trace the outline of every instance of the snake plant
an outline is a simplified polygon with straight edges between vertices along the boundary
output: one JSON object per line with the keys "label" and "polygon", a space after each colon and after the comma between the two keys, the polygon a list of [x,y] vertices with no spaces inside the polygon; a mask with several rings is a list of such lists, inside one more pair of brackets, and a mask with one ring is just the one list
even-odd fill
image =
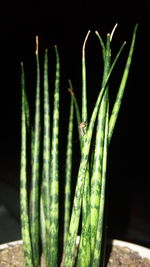
{"label": "snake plant", "polygon": [[[60,118],[60,95],[60,81],[61,77],[60,72],[60,59],[59,50],[56,45],[54,49],[56,57],[54,91],[50,90],[49,82],[48,49],[45,50],[44,61],[43,66],[39,59],[38,36],[36,39],[36,49],[35,53],[36,65],[36,81],[35,104],[35,113],[31,112],[31,105],[28,99],[27,94],[25,72],[25,65],[21,63],[22,106],[21,125],[21,153],[20,186],[21,228],[22,232],[23,246],[26,266],[33,267],[43,266],[50,267],[60,266],[69,267],[77,266],[78,267],[100,267],[104,218],[107,163],[108,150],[120,108],[129,72],[133,54],[137,29],[138,25],[136,23],[133,33],[131,44],[113,108],[109,107],[111,88],[111,76],[114,69],[125,45],[125,41],[121,46],[116,56],[111,57],[111,44],[116,25],[110,34],[107,34],[105,43],[99,33],[95,32],[102,50],[103,66],[103,74],[101,83],[97,94],[97,98],[92,113],[89,114],[88,107],[87,86],[86,81],[91,78],[87,76],[86,57],[85,50],[90,31],[87,34],[82,47],[82,92],[81,109],[78,104],[75,91],[71,82],[69,80],[70,106],[68,113],[68,127],[66,133],[66,149],[65,147],[66,161],[65,173],[62,177],[61,167],[59,163],[59,159],[61,154],[60,147],[62,139],[60,135],[60,130],[63,126],[63,122]],[[72,185],[74,162],[74,141],[76,129],[78,130],[79,135],[77,144],[80,156],[75,188],[73,189]],[[60,214],[63,214],[63,230],[60,226]],[[59,204],[63,201],[63,205]],[[78,239],[78,247],[76,243]]]}

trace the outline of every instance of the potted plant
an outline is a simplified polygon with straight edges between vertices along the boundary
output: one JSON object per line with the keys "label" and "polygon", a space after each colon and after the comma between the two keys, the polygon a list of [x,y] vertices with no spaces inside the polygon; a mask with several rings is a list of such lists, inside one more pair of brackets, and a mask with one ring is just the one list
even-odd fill
{"label": "potted plant", "polygon": [[[112,110],[109,109],[109,86],[111,82],[111,76],[115,66],[124,47],[124,42],[116,55],[112,61],[111,54],[111,42],[116,26],[114,28],[111,33],[106,36],[106,45],[97,31],[96,34],[99,40],[102,51],[104,65],[101,86],[100,90],[97,93],[97,99],[92,114],[88,114],[88,105],[86,79],[86,64],[85,47],[90,31],[88,32],[83,44],[82,53],[82,94],[81,113],[71,81],[69,81],[70,103],[70,108],[68,118],[67,143],[66,147],[65,178],[60,176],[62,171],[59,162],[61,137],[59,132],[64,123],[60,119],[60,60],[57,46],[55,46],[56,63],[55,74],[55,80],[53,96],[49,89],[48,54],[48,50],[45,51],[43,72],[39,60],[38,37],[36,39],[36,80],[35,111],[34,116],[30,110],[30,104],[27,97],[25,82],[24,66],[21,63],[22,87],[22,113],[21,156],[20,191],[21,217],[21,225],[24,255],[26,266],[40,266],[42,257],[43,264],[48,267],[55,266],[69,267],[76,266],[90,266],[95,267],[103,264],[102,241],[103,243],[103,223],[105,204],[106,176],[108,150],[118,115],[126,84],[129,72],[133,54],[137,28],[137,24],[134,29],[131,45],[114,105]],[[80,156],[76,180],[75,189],[72,189],[72,170],[74,162],[73,137],[75,127],[79,130]],[[61,186],[64,187],[64,193],[60,194]],[[75,121],[74,116],[76,116],[77,122],[74,126]],[[63,228],[60,226],[63,219]],[[64,208],[62,213],[61,211],[62,206]],[[63,200],[64,204],[60,206]]]}

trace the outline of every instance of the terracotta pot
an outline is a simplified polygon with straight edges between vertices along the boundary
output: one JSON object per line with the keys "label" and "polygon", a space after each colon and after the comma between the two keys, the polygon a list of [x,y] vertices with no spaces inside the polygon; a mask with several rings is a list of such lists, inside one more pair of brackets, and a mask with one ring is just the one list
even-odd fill
{"label": "terracotta pot", "polygon": [[[19,267],[25,267],[23,257],[22,243],[23,244],[22,240],[18,240],[20,241],[16,241],[0,245],[0,266],[7,267],[14,267],[12,266]],[[118,247],[122,250],[120,251],[123,252],[126,250],[130,250],[137,254],[137,253],[143,258],[147,258],[147,260],[144,266],[146,266],[144,267],[150,266],[150,249],[134,244],[123,241],[115,240],[113,240],[112,243],[112,251]],[[117,267],[117,265],[113,265],[108,262],[108,266],[112,266]],[[132,265],[135,266],[140,266],[138,265]],[[77,242],[77,244],[79,240],[78,238]],[[119,266],[123,266],[125,265],[121,265]],[[127,265],[125,266],[129,266],[131,265]]]}

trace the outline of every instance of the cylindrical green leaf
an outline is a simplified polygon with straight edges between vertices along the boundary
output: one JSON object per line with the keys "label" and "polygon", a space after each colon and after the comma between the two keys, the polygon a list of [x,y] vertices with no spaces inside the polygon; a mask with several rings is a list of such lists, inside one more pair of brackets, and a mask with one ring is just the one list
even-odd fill
{"label": "cylindrical green leaf", "polygon": [[37,74],[36,81],[36,89],[35,110],[35,122],[34,135],[34,139],[33,150],[34,148],[33,154],[32,171],[31,189],[30,198],[30,207],[31,209],[30,214],[31,216],[30,221],[31,231],[32,245],[34,264],[36,266],[38,266],[40,261],[39,248],[39,163],[40,157],[39,159],[40,147],[40,69],[39,65],[38,48],[38,40],[36,37],[36,65],[37,71],[36,76]]}
{"label": "cylindrical green leaf", "polygon": [[88,37],[90,33],[90,32],[89,30],[86,36],[83,44],[82,53],[82,120],[83,122],[87,122],[87,95],[86,80],[86,66],[85,51],[85,47]]}
{"label": "cylindrical green leaf", "polygon": [[64,215],[64,241],[63,239],[64,244],[63,247],[65,248],[68,232],[70,220],[71,206],[71,185],[72,167],[72,158],[73,150],[72,152],[73,146],[72,148],[73,130],[73,126],[74,110],[73,95],[71,95],[70,112],[68,130],[67,142],[66,157],[66,161],[65,180],[65,190]]}
{"label": "cylindrical green leaf", "polygon": [[104,143],[103,153],[102,168],[102,172],[101,191],[100,199],[99,212],[99,216],[97,230],[95,246],[94,250],[94,254],[91,267],[98,267],[100,266],[101,248],[102,242],[103,224],[104,213],[105,201],[105,197],[106,179],[107,161],[108,140],[108,119],[109,109],[107,106],[107,113],[105,126]]}
{"label": "cylindrical green leaf", "polygon": [[82,205],[82,229],[80,239],[80,243],[78,251],[77,263],[77,267],[83,266],[83,267],[87,266],[86,267],[90,266],[90,255],[91,257],[90,249],[90,197],[89,176],[89,166],[87,166],[87,170],[85,176],[85,180],[83,196]]}
{"label": "cylindrical green leaf", "polygon": [[[104,146],[105,126],[106,118],[108,102],[108,84],[107,87],[102,99],[99,111],[97,126],[96,137],[95,151],[93,165],[93,171],[91,181],[91,257],[93,257],[93,254],[95,246],[97,229],[99,212],[100,199],[102,178],[102,172],[103,152]],[[110,34],[108,34],[107,37],[106,47],[105,51],[104,70],[103,76],[102,85],[103,86],[108,75],[110,70],[110,60],[111,56],[110,49]]]}
{"label": "cylindrical green leaf", "polygon": [[109,124],[109,137],[108,135],[109,142],[109,144],[113,133],[113,132],[116,122],[120,108],[122,100],[124,93],[125,88],[127,81],[132,60],[133,53],[135,44],[136,34],[138,26],[138,24],[137,23],[134,29],[132,40],[128,56],[126,64],[122,78],[118,92],[116,98],[115,102],[110,119]]}
{"label": "cylindrical green leaf", "polygon": [[24,73],[23,64],[21,64],[21,76],[22,96],[22,105],[21,126],[21,158],[20,179],[20,205],[21,225],[21,230],[23,242],[23,246],[25,261],[26,266],[33,267],[32,254],[31,239],[30,235],[29,218],[28,206],[27,185],[27,163],[26,142],[27,144],[26,135],[27,120],[26,115],[27,110],[26,109],[27,105],[26,105],[25,101],[27,101],[27,97],[25,100],[25,88]]}
{"label": "cylindrical green leaf", "polygon": [[60,79],[60,67],[59,56],[58,51],[56,46],[55,45],[56,59],[56,72],[55,83],[54,98],[53,117],[53,121],[52,130],[53,128],[52,135],[52,143],[51,164],[51,172],[50,193],[50,224],[51,222],[50,229],[51,234],[50,241],[50,266],[57,266],[58,256],[58,221],[59,201],[59,197],[58,199],[59,191],[59,182],[58,177],[59,173],[58,169],[59,167],[58,158],[59,146],[58,148],[59,142],[59,99]]}
{"label": "cylindrical green leaf", "polygon": [[43,222],[45,218],[45,223],[41,223],[41,228],[45,228],[47,229],[42,229],[42,232],[45,233],[45,239],[43,233],[43,237],[42,242],[44,247],[45,244],[45,251],[44,249],[47,267],[50,263],[50,210],[50,114],[49,87],[48,82],[49,84],[48,77],[48,52],[49,51],[45,50],[44,67],[44,106],[43,108],[44,112],[43,117],[44,115],[44,122],[43,143],[43,166],[42,175],[41,196],[41,204],[43,208],[43,212],[41,215],[43,218]]}

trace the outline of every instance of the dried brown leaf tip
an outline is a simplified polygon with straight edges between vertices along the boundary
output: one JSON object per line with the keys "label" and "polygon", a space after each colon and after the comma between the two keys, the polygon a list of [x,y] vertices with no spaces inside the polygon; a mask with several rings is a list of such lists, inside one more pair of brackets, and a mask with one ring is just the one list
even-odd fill
{"label": "dried brown leaf tip", "polygon": [[36,48],[35,53],[38,54],[39,48],[39,38],[40,37],[36,36]]}
{"label": "dried brown leaf tip", "polygon": [[68,88],[68,92],[69,91],[71,95],[74,95],[74,93],[72,89],[70,88]]}
{"label": "dried brown leaf tip", "polygon": [[87,125],[86,126],[86,122],[81,122],[79,126],[81,136],[84,136],[85,134],[85,129]]}

